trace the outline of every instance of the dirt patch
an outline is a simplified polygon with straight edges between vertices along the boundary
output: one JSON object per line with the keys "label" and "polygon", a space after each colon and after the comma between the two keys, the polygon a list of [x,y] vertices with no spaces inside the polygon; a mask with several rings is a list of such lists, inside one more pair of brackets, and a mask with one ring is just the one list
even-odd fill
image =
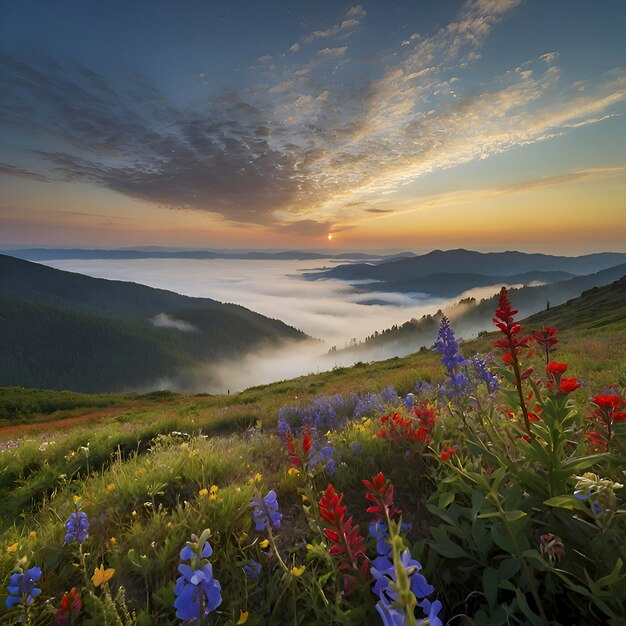
{"label": "dirt patch", "polygon": [[128,410],[129,407],[109,407],[90,411],[81,415],[63,418],[55,420],[36,422],[28,424],[10,425],[0,427],[0,439],[12,438],[32,432],[38,432],[52,430],[62,430],[70,428],[82,423],[92,422],[96,422],[105,418],[121,414]]}

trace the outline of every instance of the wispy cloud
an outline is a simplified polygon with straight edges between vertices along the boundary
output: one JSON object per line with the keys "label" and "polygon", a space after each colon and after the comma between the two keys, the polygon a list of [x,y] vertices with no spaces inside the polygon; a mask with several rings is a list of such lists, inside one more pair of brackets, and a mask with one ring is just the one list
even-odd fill
{"label": "wispy cloud", "polygon": [[[531,61],[520,60],[510,71],[484,79],[478,91],[470,68],[481,59],[481,49],[493,29],[509,15],[512,20],[521,0],[469,0],[446,26],[428,35],[403,38],[377,62],[338,80],[336,71],[364,62],[351,57],[351,49],[343,38],[358,27],[367,28],[367,14],[359,4],[351,8],[333,25],[304,35],[291,46],[291,54],[259,56],[257,73],[264,82],[250,88],[245,97],[230,90],[200,109],[174,104],[146,78],[134,75],[131,81],[112,81],[81,65],[62,66],[49,58],[30,63],[5,55],[0,58],[0,78],[7,88],[0,98],[3,124],[22,133],[35,133],[39,146],[35,153],[46,170],[42,175],[14,164],[0,165],[0,173],[26,178],[88,182],[155,205],[211,212],[231,221],[266,225],[312,236],[349,227],[349,223],[390,209],[371,202],[375,194],[387,194],[430,172],[497,155],[518,146],[551,139],[579,127],[600,122],[615,114],[610,110],[626,98],[626,77],[621,69],[569,84],[563,71],[555,65],[559,53],[550,51]],[[301,59],[304,45],[309,55]]]}

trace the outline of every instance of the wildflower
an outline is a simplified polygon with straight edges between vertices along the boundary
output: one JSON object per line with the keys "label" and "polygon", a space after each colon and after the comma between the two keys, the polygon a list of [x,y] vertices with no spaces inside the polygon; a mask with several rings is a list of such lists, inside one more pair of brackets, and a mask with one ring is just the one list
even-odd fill
{"label": "wildflower", "polygon": [[298,476],[300,474],[300,470],[295,467],[291,467],[288,471],[289,476],[294,477],[294,476]]}
{"label": "wildflower", "polygon": [[204,497],[208,495],[209,493],[208,489],[204,488],[199,490],[198,494],[200,497]]}
{"label": "wildflower", "polygon": [[214,501],[218,499],[218,494],[219,488],[217,485],[213,485],[210,487],[209,494],[210,500]]}
{"label": "wildflower", "polygon": [[306,546],[305,545],[307,551],[310,551],[314,549],[314,545],[307,543]]}
{"label": "wildflower", "polygon": [[476,378],[485,383],[488,393],[490,394],[494,392],[498,389],[500,382],[499,378],[490,371],[487,366],[487,360],[481,354],[476,354],[470,358]]}
{"label": "wildflower", "polygon": [[343,503],[343,494],[337,494],[332,484],[328,486],[319,503],[320,514],[327,526],[323,531],[328,540],[333,544],[329,550],[329,554],[337,556],[340,560],[339,571],[351,569],[362,574],[366,573],[368,565],[365,555],[365,548],[364,539],[360,534],[358,525],[353,527],[353,517],[345,519],[346,507]]}
{"label": "wildflower", "polygon": [[441,461],[446,461],[450,459],[457,451],[457,446],[447,446],[447,444],[443,444],[441,449],[440,456]]}
{"label": "wildflower", "polygon": [[259,542],[259,546],[261,549],[265,549],[269,546],[269,542],[270,543],[268,539],[265,539]]}
{"label": "wildflower", "polygon": [[448,379],[438,391],[444,394],[450,399],[463,399],[469,389],[469,380],[466,374],[469,361],[459,353],[459,344],[451,327],[448,318],[444,316],[441,321],[437,339],[435,343],[435,350],[441,354],[441,363],[444,365]]}
{"label": "wildflower", "polygon": [[271,526],[275,529],[280,528],[280,522],[282,515],[278,510],[277,496],[275,490],[270,490],[266,496],[261,499],[258,495],[252,499],[250,505],[253,509],[252,513],[255,524],[255,530],[258,532],[262,531]]}
{"label": "wildflower", "polygon": [[36,538],[37,536],[37,532],[35,531],[30,531],[29,536],[31,538]]}
{"label": "wildflower", "polygon": [[81,500],[81,496],[77,495],[74,495],[72,498],[73,502],[76,504],[78,504]]}
{"label": "wildflower", "polygon": [[113,483],[109,483],[106,487],[106,491],[109,492],[111,492],[115,490],[116,489],[116,485]]}
{"label": "wildflower", "polygon": [[6,606],[10,609],[22,603],[25,607],[32,605],[34,599],[40,595],[41,589],[37,588],[36,584],[42,576],[42,571],[37,565],[22,573],[18,572],[14,573],[10,576],[9,584],[7,587],[9,594],[6,600]]}
{"label": "wildflower", "polygon": [[562,378],[559,385],[558,389],[558,393],[563,395],[570,393],[574,391],[580,387],[580,383],[577,378],[573,377],[571,378]]}
{"label": "wildflower", "polygon": [[303,564],[302,566],[298,567],[293,566],[290,572],[291,574],[296,577],[300,577],[304,572],[306,568]]}
{"label": "wildflower", "polygon": [[383,519],[387,516],[391,518],[402,511],[398,509],[392,509],[393,501],[394,488],[390,481],[386,479],[383,473],[380,472],[370,480],[362,480],[368,492],[365,495],[366,499],[375,504],[367,509],[367,513],[371,513],[375,520]]}
{"label": "wildflower", "polygon": [[358,455],[356,456],[360,455],[361,451],[361,445],[358,441],[354,441],[351,446],[351,447],[353,454]]}
{"label": "wildflower", "polygon": [[375,583],[373,591],[379,598],[376,608],[385,625],[403,625],[405,621],[404,607],[400,606],[398,592],[398,569],[405,575],[409,582],[409,588],[416,600],[421,600],[418,604],[429,618],[431,626],[443,626],[438,614],[442,607],[439,601],[431,603],[426,597],[434,592],[434,588],[429,584],[423,575],[419,573],[422,568],[421,563],[411,558],[409,550],[404,550],[400,556],[400,561],[396,566],[385,556],[380,556],[373,561],[371,570]]}
{"label": "wildflower", "polygon": [[105,569],[103,563],[99,567],[94,569],[94,574],[91,578],[92,582],[96,588],[107,582],[112,578],[116,570],[113,568],[109,568]]}
{"label": "wildflower", "polygon": [[237,625],[241,625],[246,623],[249,615],[249,613],[240,609],[240,614],[238,622],[237,620]]}
{"label": "wildflower", "polygon": [[248,480],[248,484],[251,485],[258,483],[262,481],[262,476],[260,473],[256,473],[253,477]]}
{"label": "wildflower", "polygon": [[14,553],[18,550],[19,546],[19,543],[15,543],[7,547],[7,552],[10,553]]}
{"label": "wildflower", "polygon": [[138,517],[137,516],[137,512],[138,511],[134,510],[131,512],[131,516],[134,518]]}
{"label": "wildflower", "polygon": [[74,539],[79,545],[89,537],[88,527],[89,529],[89,522],[86,514],[82,510],[78,510],[76,513],[72,513],[69,518],[65,523],[66,534],[64,539],[65,543],[71,543]]}
{"label": "wildflower", "polygon": [[567,371],[568,367],[567,363],[551,362],[545,368],[548,373],[554,376],[560,376]]}
{"label": "wildflower", "polygon": [[546,364],[549,362],[549,354],[556,350],[556,345],[559,341],[556,337],[557,329],[552,327],[544,327],[543,329],[535,331],[532,336],[533,341],[542,348],[545,354]]}
{"label": "wildflower", "polygon": [[506,288],[502,287],[495,316],[492,320],[505,336],[494,342],[493,346],[503,350],[505,362],[512,367],[514,375],[525,425],[529,438],[531,435],[531,431],[527,408],[522,387],[522,380],[533,372],[529,369],[521,374],[519,358],[530,341],[530,337],[521,335],[522,326],[513,317],[519,312],[512,308]]}
{"label": "wildflower", "polygon": [[261,564],[252,559],[250,559],[247,564],[242,567],[244,571],[248,577],[255,581],[259,579],[262,569]]}
{"label": "wildflower", "polygon": [[176,598],[174,605],[177,617],[185,621],[196,620],[206,616],[222,603],[220,583],[213,576],[212,566],[207,559],[214,553],[208,541],[204,541],[200,549],[200,542],[194,543],[189,542],[180,552],[181,562],[189,561],[191,565],[181,563],[178,568],[181,575],[177,580],[174,591]]}
{"label": "wildflower", "polygon": [[541,554],[547,556],[552,563],[565,556],[565,548],[562,539],[559,537],[550,533],[540,535],[540,548]]}
{"label": "wildflower", "polygon": [[74,586],[70,591],[65,593],[62,599],[59,607],[56,613],[56,622],[61,626],[65,626],[73,622],[73,618],[77,616],[82,608],[83,602],[80,595]]}
{"label": "wildflower", "polygon": [[614,433],[614,430],[617,423],[626,419],[626,412],[620,410],[624,407],[624,402],[619,395],[597,395],[592,398],[592,402],[596,407],[593,413],[588,419],[595,421],[596,430],[584,435],[596,447],[601,449],[605,448],[609,450]]}
{"label": "wildflower", "polygon": [[116,537],[112,536],[110,539],[110,542],[112,546],[116,545],[117,541]]}

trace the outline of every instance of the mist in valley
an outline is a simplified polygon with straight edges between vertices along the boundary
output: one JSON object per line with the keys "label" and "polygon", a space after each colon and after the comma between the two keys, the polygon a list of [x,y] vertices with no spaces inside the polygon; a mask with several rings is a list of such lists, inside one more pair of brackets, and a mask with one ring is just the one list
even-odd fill
{"label": "mist in valley", "polygon": [[[453,316],[462,312],[462,307],[454,306],[459,299],[469,297],[486,298],[498,291],[501,285],[472,289],[452,299],[432,298],[426,294],[372,293],[355,285],[332,279],[315,281],[307,280],[302,274],[334,261],[258,261],[240,260],[138,259],[134,260],[67,260],[46,262],[49,266],[102,278],[135,282],[195,297],[203,297],[238,304],[269,317],[278,319],[307,333],[315,340],[302,342],[285,342],[280,345],[265,346],[240,358],[211,359],[198,369],[181,377],[156,381],[146,387],[165,388],[188,392],[231,393],[253,386],[350,365],[360,361],[380,360],[415,352],[422,345],[431,345],[434,337],[426,335],[423,342],[380,347],[360,343],[367,337],[390,327],[445,309]],[[176,332],[193,332],[192,328],[170,316],[164,315],[148,322]],[[491,322],[486,318],[484,327],[465,329],[466,336],[474,335]]]}

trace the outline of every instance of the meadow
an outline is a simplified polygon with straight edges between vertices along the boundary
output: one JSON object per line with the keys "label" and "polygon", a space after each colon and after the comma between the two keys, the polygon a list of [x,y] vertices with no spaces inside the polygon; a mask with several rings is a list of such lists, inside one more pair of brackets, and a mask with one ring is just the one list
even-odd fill
{"label": "meadow", "polygon": [[555,329],[544,319],[519,323],[504,289],[495,315],[496,331],[469,342],[456,341],[453,322],[443,320],[435,348],[377,363],[366,363],[258,387],[231,396],[156,394],[94,396],[15,388],[2,390],[0,442],[0,575],[2,624],[385,624],[626,624],[624,473],[626,422],[625,408],[626,334],[621,317],[576,319],[576,304],[553,314],[567,324]]}

